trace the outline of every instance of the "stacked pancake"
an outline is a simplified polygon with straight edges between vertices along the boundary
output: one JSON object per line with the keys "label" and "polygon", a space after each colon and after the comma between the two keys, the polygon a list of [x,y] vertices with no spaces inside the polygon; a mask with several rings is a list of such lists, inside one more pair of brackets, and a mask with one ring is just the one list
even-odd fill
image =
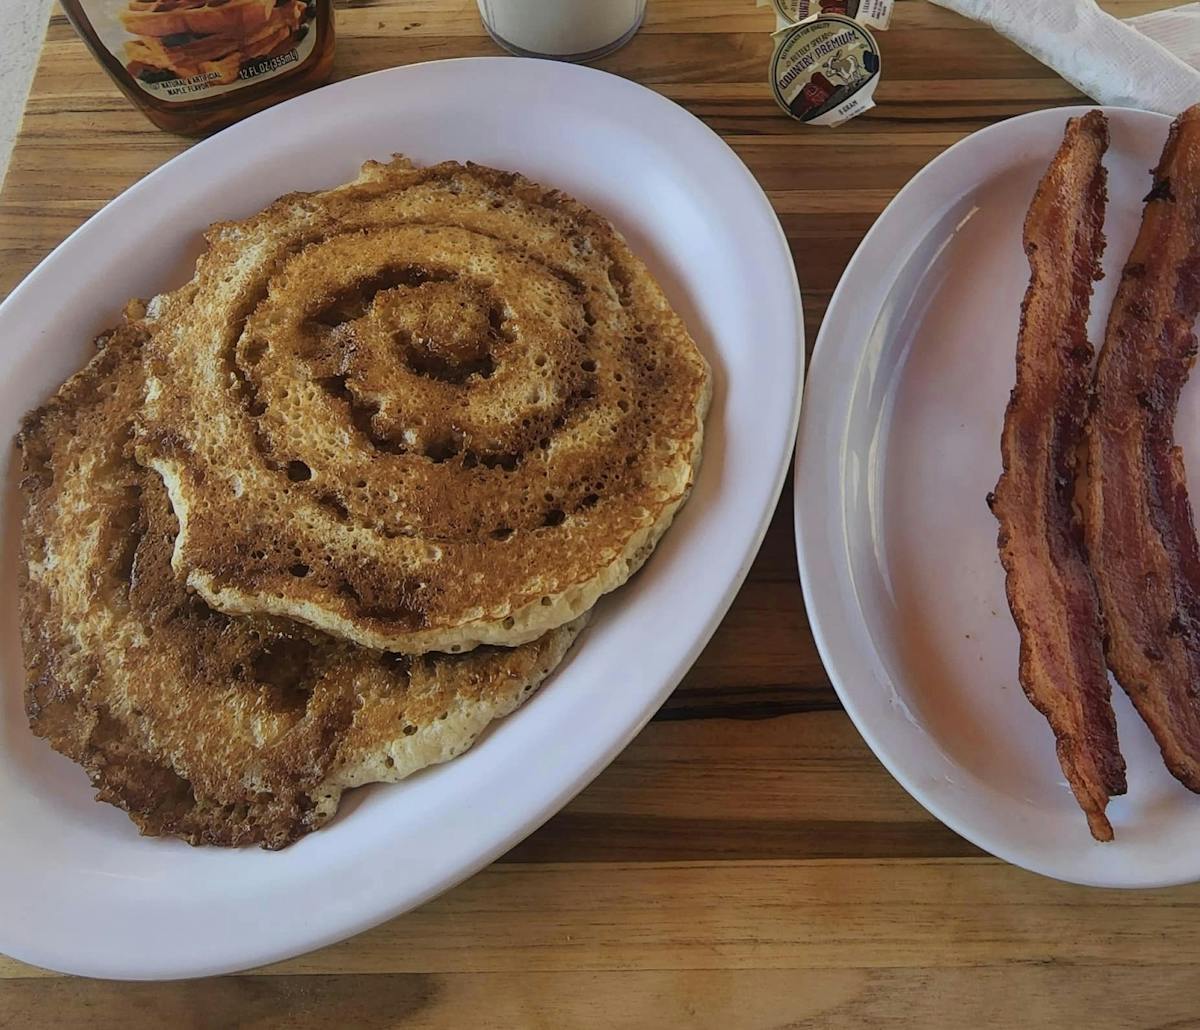
{"label": "stacked pancake", "polygon": [[[1011,609],[1021,637],[1020,678],[1026,693],[1054,729],[1062,769],[1098,841],[1114,838],[1105,809],[1110,797],[1126,792],[1125,764],[1119,749],[1106,670],[1110,670],[1152,732],[1169,771],[1190,790],[1200,792],[1200,554],[1174,424],[1178,401],[1198,349],[1193,328],[1200,304],[1200,105],[1181,114],[1171,128],[1148,195],[1139,233],[1124,267],[1094,372],[1086,328],[1093,282],[1099,275],[1106,186],[1102,160],[1108,141],[1107,122],[1099,110],[1068,122],[1065,139],[1037,190],[1025,224],[1025,246],[1031,269],[1017,346],[1017,381],[1006,413],[1002,443],[1004,470],[992,499]],[[1086,479],[1077,465],[1077,451],[1087,455]]]}
{"label": "stacked pancake", "polygon": [[127,31],[136,37],[125,45],[127,69],[133,76],[186,79],[202,75],[218,85],[236,81],[242,64],[271,55],[289,47],[306,14],[305,0],[132,0],[120,18]]}
{"label": "stacked pancake", "polygon": [[288,196],[246,221],[215,225],[191,283],[144,306],[134,303],[85,369],[26,419],[21,435],[26,499],[22,604],[28,711],[33,730],[88,770],[100,798],[125,808],[145,833],[177,835],[194,843],[285,845],[326,822],[347,787],[400,778],[464,751],[489,722],[518,706],[563,658],[598,596],[621,585],[645,560],[690,490],[698,464],[709,385],[708,367],[650,275],[607,222],[569,198],[511,174],[453,163],[420,170],[402,160],[367,165],[356,182],[326,193]]}

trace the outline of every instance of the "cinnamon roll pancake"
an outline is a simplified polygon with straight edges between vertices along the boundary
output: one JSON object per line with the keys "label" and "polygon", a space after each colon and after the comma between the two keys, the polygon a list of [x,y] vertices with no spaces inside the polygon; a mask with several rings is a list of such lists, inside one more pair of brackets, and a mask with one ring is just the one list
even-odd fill
{"label": "cinnamon roll pancake", "polygon": [[153,302],[154,332],[147,346],[148,390],[137,443],[139,459],[162,475],[178,523],[172,565],[211,607],[226,613],[286,617],[361,645],[402,652],[465,651],[482,644],[520,645],[576,618],[640,567],[689,493],[698,465],[711,381],[707,364],[658,285],[611,224],[569,197],[507,172],[453,162],[420,169],[401,158],[389,164],[367,163],[357,181],[325,193],[287,195],[251,219],[215,225],[192,283]]}
{"label": "cinnamon roll pancake", "polygon": [[33,731],[85,768],[101,799],[125,809],[144,833],[176,835],[194,844],[284,846],[323,824],[334,812],[344,789],[375,781],[393,781],[464,751],[491,721],[515,709],[561,660],[583,623],[578,619],[514,649],[484,647],[465,655],[408,656],[371,651],[279,618],[229,617],[211,609],[174,573],[171,564],[178,526],[160,477],[133,461],[133,421],[143,402],[146,326],[135,310],[132,319],[102,340],[104,347],[46,405],[27,416],[19,439],[26,504],[23,525],[22,639],[28,678],[26,705]]}

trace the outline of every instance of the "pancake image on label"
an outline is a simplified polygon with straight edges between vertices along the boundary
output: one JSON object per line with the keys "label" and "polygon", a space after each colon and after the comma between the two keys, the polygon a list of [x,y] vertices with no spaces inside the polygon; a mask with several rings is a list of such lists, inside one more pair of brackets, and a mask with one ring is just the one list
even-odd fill
{"label": "pancake image on label", "polygon": [[516,649],[481,648],[469,654],[410,657],[367,650],[279,618],[234,618],[212,611],[170,568],[177,527],[161,477],[132,460],[133,417],[142,403],[144,327],[136,318],[111,333],[94,359],[44,406],[27,417],[20,437],[26,505],[22,531],[22,640],[28,679],[26,706],[33,731],[86,769],[101,799],[125,809],[144,833],[176,835],[194,844],[285,846],[331,818],[345,789],[374,781],[393,781],[464,752],[491,721],[515,709],[560,662],[582,625],[581,618]]}
{"label": "pancake image on label", "polygon": [[148,390],[138,435],[138,458],[162,474],[179,524],[172,565],[211,606],[227,613],[284,616],[369,647],[414,653],[468,650],[480,644],[518,645],[574,619],[637,571],[688,496],[698,467],[710,385],[709,367],[655,281],[608,222],[570,198],[510,173],[452,162],[420,169],[401,158],[387,165],[367,163],[357,181],[325,193],[287,195],[253,218],[214,225],[192,283],[151,303],[156,325],[148,346]]}

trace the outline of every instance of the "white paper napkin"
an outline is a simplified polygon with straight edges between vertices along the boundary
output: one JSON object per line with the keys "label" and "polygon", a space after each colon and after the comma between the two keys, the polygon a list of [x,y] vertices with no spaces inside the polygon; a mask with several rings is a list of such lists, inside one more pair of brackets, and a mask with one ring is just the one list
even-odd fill
{"label": "white paper napkin", "polygon": [[939,5],[993,27],[1100,104],[1144,109],[1175,115],[1200,99],[1200,2],[1122,21],[1100,10],[1093,0],[932,0]]}

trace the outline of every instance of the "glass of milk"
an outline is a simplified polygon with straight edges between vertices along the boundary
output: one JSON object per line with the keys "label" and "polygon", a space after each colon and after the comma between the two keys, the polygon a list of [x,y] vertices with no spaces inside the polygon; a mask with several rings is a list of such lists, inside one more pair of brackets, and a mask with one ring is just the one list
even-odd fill
{"label": "glass of milk", "polygon": [[495,41],[515,55],[530,57],[542,57],[571,61],[588,61],[612,52],[630,39],[641,25],[645,9],[645,0],[477,0],[483,24]]}

